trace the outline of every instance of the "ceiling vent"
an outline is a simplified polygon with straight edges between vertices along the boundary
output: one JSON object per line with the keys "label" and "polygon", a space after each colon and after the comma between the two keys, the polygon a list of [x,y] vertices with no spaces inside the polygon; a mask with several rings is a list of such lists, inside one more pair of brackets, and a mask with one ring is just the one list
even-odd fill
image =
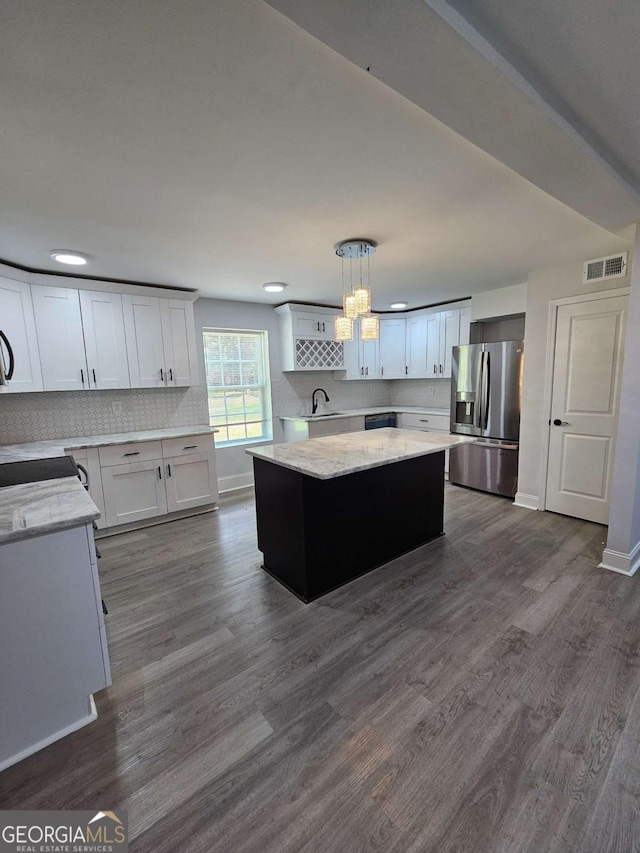
{"label": "ceiling vent", "polygon": [[628,253],[626,252],[614,255],[603,257],[585,262],[583,270],[583,283],[622,277],[626,275]]}

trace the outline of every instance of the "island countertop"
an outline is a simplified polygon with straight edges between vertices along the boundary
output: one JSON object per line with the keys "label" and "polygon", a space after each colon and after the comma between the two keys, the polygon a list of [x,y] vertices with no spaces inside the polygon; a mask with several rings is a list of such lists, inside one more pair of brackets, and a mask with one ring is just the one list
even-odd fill
{"label": "island countertop", "polygon": [[249,455],[321,480],[326,480],[409,459],[445,451],[460,444],[472,443],[475,438],[392,428],[381,429],[326,436],[299,442],[286,443],[245,450]]}

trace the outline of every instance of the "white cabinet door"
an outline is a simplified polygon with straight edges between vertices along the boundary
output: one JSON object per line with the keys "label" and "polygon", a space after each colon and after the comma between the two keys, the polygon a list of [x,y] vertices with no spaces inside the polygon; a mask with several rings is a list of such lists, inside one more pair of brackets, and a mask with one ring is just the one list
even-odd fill
{"label": "white cabinet door", "polygon": [[[42,378],[31,294],[29,284],[0,277],[0,329],[8,339],[14,355],[14,373],[8,385],[0,387],[0,391],[7,393],[39,391],[43,390]],[[5,368],[9,368],[9,358],[4,344],[0,342],[0,358],[4,359]]]}
{"label": "white cabinet door", "polygon": [[459,309],[459,317],[460,321],[459,326],[459,345],[468,345],[470,342],[471,307],[470,305]]}
{"label": "white cabinet door", "polygon": [[361,343],[361,355],[362,377],[365,379],[376,379],[380,378],[379,358],[379,341],[365,341]]}
{"label": "white cabinet door", "polygon": [[172,512],[215,503],[218,497],[217,486],[217,478],[214,454],[202,453],[195,453],[186,455],[165,459],[164,464],[168,512]]}
{"label": "white cabinet door", "polygon": [[89,388],[88,375],[78,290],[40,285],[31,285],[44,391],[80,390]]}
{"label": "white cabinet door", "polygon": [[165,379],[167,386],[188,386],[197,383],[197,368],[193,304],[188,301],[167,299],[161,298],[160,303],[162,330],[162,337],[164,350],[166,375]]}
{"label": "white cabinet door", "polygon": [[121,294],[93,291],[80,291],[80,300],[85,346],[89,376],[89,387],[103,389],[130,388],[122,303]]}
{"label": "white cabinet door", "polygon": [[163,463],[160,459],[149,461],[102,468],[101,473],[107,522],[109,527],[128,523],[166,514],[167,510],[167,498],[163,470]]}
{"label": "white cabinet door", "polygon": [[427,319],[424,315],[406,319],[406,354],[407,376],[410,378],[423,378],[427,376]]}
{"label": "white cabinet door", "polygon": [[359,340],[359,331],[355,322],[354,325],[354,338],[350,341],[345,341],[343,345],[345,374],[343,378],[347,380],[353,380],[363,378],[361,371],[362,367],[361,360],[361,344]]}
{"label": "white cabinet door", "polygon": [[426,356],[427,378],[437,378],[439,374],[440,350],[440,317],[439,313],[426,315],[427,358]]}
{"label": "white cabinet door", "polygon": [[453,309],[449,311],[444,311],[440,313],[440,352],[438,365],[439,369],[438,376],[441,378],[451,378],[452,347],[459,345],[459,309]]}
{"label": "white cabinet door", "polygon": [[406,363],[405,318],[380,319],[380,339],[379,343],[380,375],[382,379],[392,379],[405,378],[407,371]]}
{"label": "white cabinet door", "polygon": [[334,340],[334,320],[333,315],[326,314],[305,312],[292,312],[293,334],[294,338],[313,339],[330,340]]}
{"label": "white cabinet door", "polygon": [[160,305],[160,299],[156,297],[125,295],[122,298],[126,341],[131,387],[138,388],[164,387],[165,366]]}

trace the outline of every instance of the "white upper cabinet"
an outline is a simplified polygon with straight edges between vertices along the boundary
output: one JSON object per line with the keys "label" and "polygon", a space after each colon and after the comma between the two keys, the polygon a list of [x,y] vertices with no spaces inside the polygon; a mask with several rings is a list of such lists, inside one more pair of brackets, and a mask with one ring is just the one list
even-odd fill
{"label": "white upper cabinet", "polygon": [[338,378],[349,380],[364,379],[380,379],[380,369],[379,354],[380,350],[379,341],[360,341],[359,321],[354,321],[354,334],[352,340],[344,342],[344,363],[345,371],[344,375],[338,374]]}
{"label": "white upper cabinet", "polygon": [[423,315],[422,316],[408,317],[406,320],[406,363],[407,369],[406,374],[408,378],[423,378],[427,376],[427,317]]}
{"label": "white upper cabinet", "polygon": [[438,312],[425,316],[426,322],[426,333],[427,343],[426,358],[427,378],[438,378],[439,373],[440,351],[440,316]]}
{"label": "white upper cabinet", "polygon": [[380,370],[380,377],[384,379],[393,379],[404,378],[407,374],[405,332],[405,318],[400,318],[380,319],[380,343],[379,348]]}
{"label": "white upper cabinet", "polygon": [[130,387],[122,303],[121,294],[95,291],[80,291],[80,303],[88,370],[88,387],[95,389],[117,389]]}
{"label": "white upper cabinet", "polygon": [[193,305],[190,301],[160,298],[160,303],[163,345],[164,349],[166,374],[165,379],[168,386],[189,386],[197,383],[197,365]]}
{"label": "white upper cabinet", "polygon": [[160,308],[160,299],[156,297],[129,295],[124,295],[122,298],[131,387],[138,388],[164,387],[165,366]]}
{"label": "white upper cabinet", "polygon": [[149,387],[186,386],[197,383],[197,364],[193,306],[191,302],[154,297],[125,295],[123,301],[125,328],[131,383],[131,387]]}
{"label": "white upper cabinet", "polygon": [[459,344],[459,309],[453,309],[448,311],[444,311],[440,313],[440,341],[439,378],[451,378],[452,348]]}
{"label": "white upper cabinet", "polygon": [[425,315],[427,323],[426,330],[427,341],[426,372],[427,378],[451,378],[451,366],[452,348],[460,343],[460,309],[455,308]]}
{"label": "white upper cabinet", "polygon": [[[42,391],[43,386],[31,293],[28,284],[10,279],[0,277],[0,330],[6,335],[14,355],[14,373],[8,385],[0,386],[0,391],[6,393]],[[4,360],[5,367],[9,367],[8,353],[4,344],[0,342],[0,355]]]}
{"label": "white upper cabinet", "polygon": [[89,388],[89,382],[84,343],[79,294],[78,289],[54,287],[41,285],[31,285],[44,391],[82,390]]}
{"label": "white upper cabinet", "polygon": [[328,340],[334,340],[334,323],[333,316],[328,314],[307,312],[295,312],[293,315],[293,335],[297,338]]}

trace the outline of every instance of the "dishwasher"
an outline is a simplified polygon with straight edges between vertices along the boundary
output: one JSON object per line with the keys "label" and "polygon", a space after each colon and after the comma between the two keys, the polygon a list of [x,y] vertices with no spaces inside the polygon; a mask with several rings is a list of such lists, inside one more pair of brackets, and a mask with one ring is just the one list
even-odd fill
{"label": "dishwasher", "polygon": [[375,414],[365,416],[365,430],[376,429],[388,427],[396,427],[396,414],[392,411],[391,413]]}

